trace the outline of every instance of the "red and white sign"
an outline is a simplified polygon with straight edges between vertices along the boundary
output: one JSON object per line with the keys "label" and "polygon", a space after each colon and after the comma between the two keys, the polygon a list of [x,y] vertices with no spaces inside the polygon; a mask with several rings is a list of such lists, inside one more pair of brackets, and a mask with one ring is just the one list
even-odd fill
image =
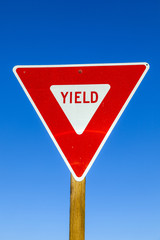
{"label": "red and white sign", "polygon": [[56,146],[74,177],[78,181],[83,180],[111,132],[142,80],[149,68],[148,63],[128,63],[124,64],[95,64],[73,65],[33,66],[18,66],[14,67],[13,71],[22,87],[32,104],[43,123]]}

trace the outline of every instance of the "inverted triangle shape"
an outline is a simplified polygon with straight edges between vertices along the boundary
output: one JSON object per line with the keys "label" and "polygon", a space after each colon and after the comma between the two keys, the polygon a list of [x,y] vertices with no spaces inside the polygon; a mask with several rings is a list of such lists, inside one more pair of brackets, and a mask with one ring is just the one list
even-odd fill
{"label": "inverted triangle shape", "polygon": [[51,85],[50,89],[66,116],[69,121],[77,134],[82,134],[93,116],[110,89],[110,85],[106,84],[90,84],[88,85]]}
{"label": "inverted triangle shape", "polygon": [[[79,181],[83,180],[98,155],[100,151],[116,124],[141,82],[150,67],[147,63],[127,63],[125,64],[110,64],[68,65],[32,66],[16,66],[13,70],[19,82],[33,106],[45,127],[60,153],[71,172],[76,180]],[[86,126],[82,134],[77,134],[74,128],[64,113],[57,100],[50,88],[56,85],[96,85],[100,84],[109,85],[110,88],[97,109]]]}

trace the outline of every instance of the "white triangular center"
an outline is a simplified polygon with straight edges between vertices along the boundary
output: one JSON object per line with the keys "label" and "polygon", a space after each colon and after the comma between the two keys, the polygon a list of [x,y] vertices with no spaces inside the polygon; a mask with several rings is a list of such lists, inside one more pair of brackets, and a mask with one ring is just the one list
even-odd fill
{"label": "white triangular center", "polygon": [[110,89],[110,85],[108,84],[89,84],[87,85],[51,85],[50,89],[60,106],[71,124],[77,134],[82,134],[93,116]]}

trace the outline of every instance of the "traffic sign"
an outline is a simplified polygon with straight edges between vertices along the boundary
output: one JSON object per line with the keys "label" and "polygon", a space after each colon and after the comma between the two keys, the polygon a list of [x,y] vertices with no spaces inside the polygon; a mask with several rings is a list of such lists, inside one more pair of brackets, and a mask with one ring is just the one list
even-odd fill
{"label": "traffic sign", "polygon": [[57,65],[35,66],[15,66],[13,70],[18,80],[29,99],[43,123],[53,141],[74,177],[78,181],[83,180],[117,122],[142,80],[149,68],[148,63],[128,63],[124,64],[94,64],[72,65]]}

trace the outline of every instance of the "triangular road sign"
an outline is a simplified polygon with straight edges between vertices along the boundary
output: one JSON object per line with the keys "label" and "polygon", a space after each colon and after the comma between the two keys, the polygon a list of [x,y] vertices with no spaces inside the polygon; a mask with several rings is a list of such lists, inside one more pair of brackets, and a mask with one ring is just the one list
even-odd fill
{"label": "triangular road sign", "polygon": [[25,66],[16,66],[13,70],[18,80],[32,104],[66,163],[76,180],[81,181],[86,175],[101,149],[114,127],[138,87],[149,68],[148,63],[127,63],[125,64],[95,64],[73,65]]}

